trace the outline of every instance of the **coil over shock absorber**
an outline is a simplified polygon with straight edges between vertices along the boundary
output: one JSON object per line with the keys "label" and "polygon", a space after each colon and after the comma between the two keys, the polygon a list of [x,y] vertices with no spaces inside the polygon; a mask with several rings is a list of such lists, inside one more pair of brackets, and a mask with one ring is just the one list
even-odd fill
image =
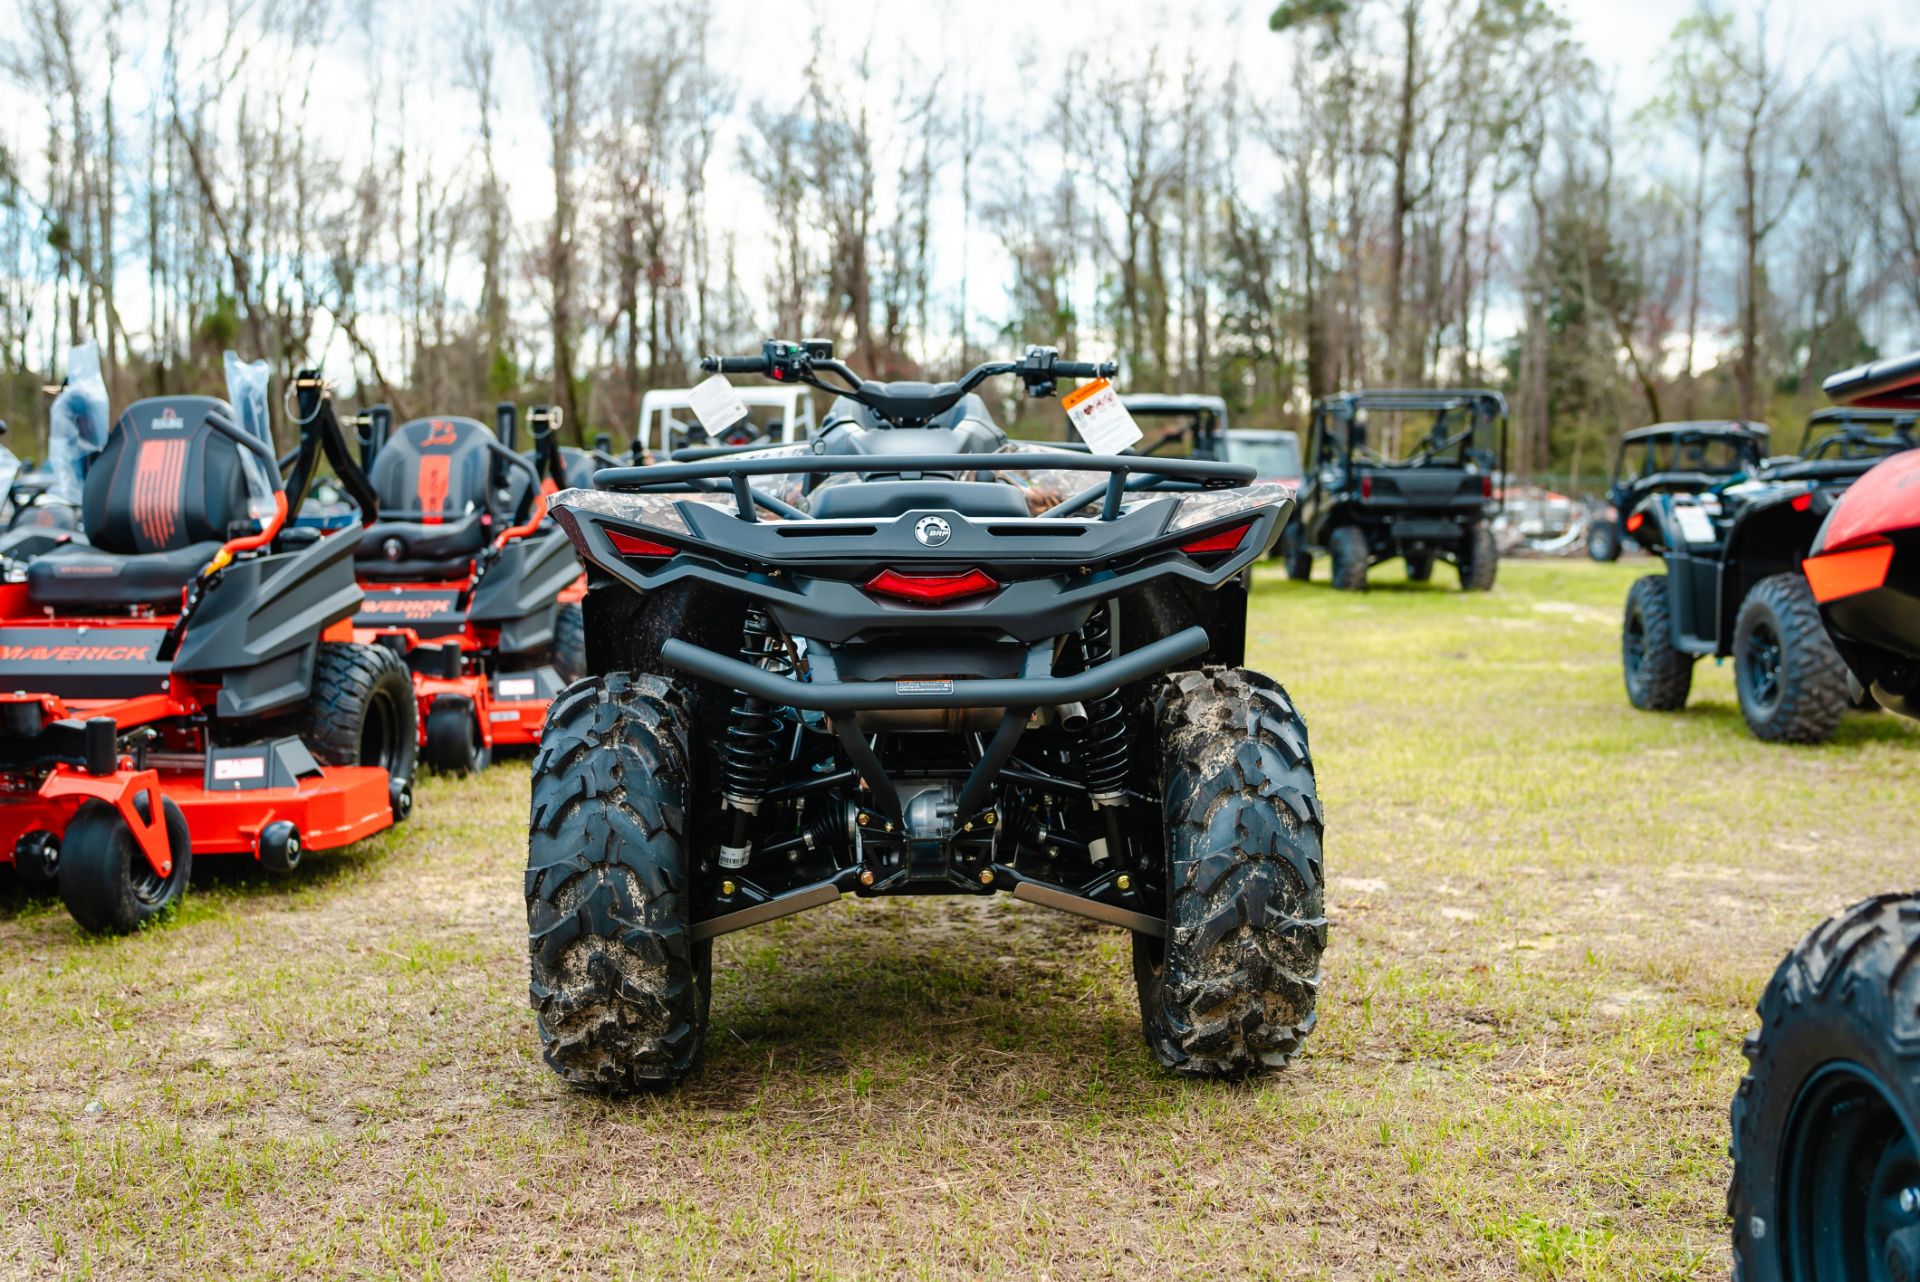
{"label": "coil over shock absorber", "polygon": [[[764,799],[771,776],[777,765],[785,723],[777,708],[744,692],[732,709],[720,751],[722,795],[733,815],[730,843],[721,845],[718,863],[724,868],[737,869],[747,864],[752,849],[747,826]],[[791,655],[762,607],[750,604],[745,613],[740,657],[745,661],[783,678],[794,670]]]}
{"label": "coil over shock absorber", "polygon": [[[1124,704],[1118,691],[1113,691],[1087,702],[1088,725],[1083,735],[1083,767],[1090,799],[1102,816],[1106,832],[1105,851],[1095,862],[1119,854],[1123,848],[1119,812],[1126,803],[1125,785],[1130,769],[1131,737]],[[1079,631],[1079,640],[1083,665],[1087,669],[1112,659],[1112,632],[1109,612],[1104,606],[1096,609]]]}

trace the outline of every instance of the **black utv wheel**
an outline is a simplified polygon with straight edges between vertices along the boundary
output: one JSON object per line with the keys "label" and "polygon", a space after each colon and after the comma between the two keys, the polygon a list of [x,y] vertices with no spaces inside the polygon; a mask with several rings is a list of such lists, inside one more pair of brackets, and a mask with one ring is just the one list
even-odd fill
{"label": "black utv wheel", "polygon": [[1460,586],[1463,591],[1489,591],[1494,587],[1498,562],[1498,549],[1491,526],[1483,522],[1474,525],[1469,531],[1458,564]]}
{"label": "black utv wheel", "polygon": [[1430,580],[1434,563],[1432,553],[1428,552],[1412,552],[1405,555],[1404,559],[1407,579],[1412,582],[1424,583]]}
{"label": "black utv wheel", "polygon": [[1824,627],[1813,594],[1801,574],[1783,573],[1762,580],[1749,591],[1736,617],[1733,639],[1736,683],[1742,713],[1755,737],[1772,742],[1818,743],[1830,738],[1843,716],[1848,701],[1847,672]]}
{"label": "black utv wheel", "polygon": [[1736,1282],[1890,1282],[1920,1278],[1920,1017],[1920,896],[1887,894],[1864,901],[1815,928],[1783,961],[1759,1001],[1760,1029],[1744,1044],[1749,1067],[1730,1109],[1734,1174],[1728,1193]]}
{"label": "black utv wheel", "polygon": [[403,659],[385,647],[352,643],[322,643],[318,650],[311,699],[302,712],[297,730],[318,761],[326,765],[383,767],[394,780],[411,784],[418,750],[417,710],[411,679]]}
{"label": "black utv wheel", "polygon": [[1283,532],[1278,545],[1279,553],[1284,563],[1285,572],[1288,578],[1295,581],[1306,581],[1311,578],[1313,563],[1312,553],[1306,545],[1303,529],[1297,520],[1289,523]]}
{"label": "black utv wheel", "polygon": [[1674,711],[1685,706],[1690,689],[1695,657],[1674,647],[1667,579],[1665,575],[1649,575],[1637,579],[1629,591],[1623,620],[1622,649],[1623,672],[1628,699],[1635,708],[1654,711]]}
{"label": "black utv wheel", "polygon": [[[155,871],[139,847],[134,831],[114,806],[102,800],[88,800],[78,810],[60,841],[57,878],[62,900],[78,924],[89,932],[120,935],[137,929],[182,896],[191,874],[191,840],[184,814],[172,801],[160,798],[172,869],[164,878]],[[151,821],[154,795],[143,791],[135,795],[133,805],[144,821]]]}
{"label": "black utv wheel", "polygon": [[1622,542],[1619,529],[1612,520],[1597,520],[1590,525],[1586,545],[1588,556],[1596,562],[1609,563],[1618,560],[1622,552]]}
{"label": "black utv wheel", "polygon": [[1210,668],[1176,675],[1161,689],[1156,708],[1167,846],[1166,887],[1168,937],[1134,936],[1134,965],[1146,1040],[1165,1067],[1186,1074],[1235,1077],[1285,1065],[1314,1027],[1320,963],[1327,936],[1321,844],[1323,822],[1304,724],[1281,687],[1260,674],[1237,669]]}
{"label": "black utv wheel", "polygon": [[563,603],[558,608],[555,621],[552,664],[562,680],[569,683],[576,681],[587,675],[586,636],[583,610],[579,603]]}
{"label": "black utv wheel", "polygon": [[1342,526],[1332,531],[1329,541],[1331,579],[1335,588],[1341,590],[1356,591],[1365,589],[1370,556],[1369,546],[1364,531],[1356,526]]}
{"label": "black utv wheel", "polygon": [[443,698],[436,700],[427,718],[423,755],[424,763],[435,772],[464,776],[480,772],[491,763],[491,751],[484,746],[471,702],[463,698]]}
{"label": "black utv wheel", "polygon": [[604,1091],[625,1092],[673,1085],[690,1073],[704,1045],[711,977],[711,942],[692,943],[687,934],[691,895],[686,816],[691,791],[687,706],[681,693],[665,679],[648,674],[615,674],[576,683],[551,704],[533,769],[530,842],[526,880],[532,1001],[546,1060],[568,1083]]}

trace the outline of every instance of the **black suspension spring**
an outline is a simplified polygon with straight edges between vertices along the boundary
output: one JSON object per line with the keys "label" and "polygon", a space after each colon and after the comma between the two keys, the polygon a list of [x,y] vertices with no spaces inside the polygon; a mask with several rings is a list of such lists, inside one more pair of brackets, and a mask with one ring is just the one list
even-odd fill
{"label": "black suspension spring", "polygon": [[[1123,701],[1116,690],[1087,703],[1088,725],[1083,735],[1084,771],[1089,793],[1096,803],[1116,804],[1122,799],[1130,769],[1130,733]],[[1082,627],[1079,635],[1083,664],[1089,668],[1112,659],[1112,636],[1109,615],[1104,608],[1096,610]]]}
{"label": "black suspension spring", "polygon": [[[764,798],[773,772],[778,762],[786,724],[775,707],[760,699],[743,693],[732,709],[720,753],[723,796],[739,810],[754,811]],[[739,656],[746,662],[783,678],[793,671],[792,656],[761,606],[747,607]]]}

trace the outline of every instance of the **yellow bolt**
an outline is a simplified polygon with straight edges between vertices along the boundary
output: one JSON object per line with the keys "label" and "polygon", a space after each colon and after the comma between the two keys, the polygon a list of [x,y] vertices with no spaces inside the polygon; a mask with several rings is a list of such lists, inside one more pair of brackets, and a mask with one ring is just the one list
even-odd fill
{"label": "yellow bolt", "polygon": [[984,885],[991,885],[994,880],[994,874],[992,869],[982,869],[979,875],[980,882]]}
{"label": "yellow bolt", "polygon": [[973,831],[973,822],[969,821],[963,824],[963,831],[968,832]]}
{"label": "yellow bolt", "polygon": [[994,811],[990,810],[983,815],[983,823],[989,826],[993,825],[996,821],[996,816]]}
{"label": "yellow bolt", "polygon": [[884,830],[889,833],[894,832],[894,823],[891,821],[887,821],[884,825]]}
{"label": "yellow bolt", "polygon": [[859,826],[866,826],[870,823],[868,814],[864,812],[860,812],[857,816],[857,822]]}
{"label": "yellow bolt", "polygon": [[1116,885],[1119,890],[1124,891],[1130,890],[1131,886],[1131,879],[1129,875],[1125,874],[1120,874],[1116,880]]}
{"label": "yellow bolt", "polygon": [[724,896],[730,896],[734,894],[736,890],[736,886],[734,882],[730,880],[723,880],[721,887],[721,894]]}
{"label": "yellow bolt", "polygon": [[859,875],[859,881],[864,886],[871,886],[874,881],[874,876],[871,869],[863,869]]}

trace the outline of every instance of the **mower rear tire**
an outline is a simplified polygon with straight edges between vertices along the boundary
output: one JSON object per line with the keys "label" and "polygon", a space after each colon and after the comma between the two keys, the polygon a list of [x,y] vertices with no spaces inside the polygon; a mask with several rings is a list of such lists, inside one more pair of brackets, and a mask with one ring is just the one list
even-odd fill
{"label": "mower rear tire", "polygon": [[1370,551],[1365,532],[1356,526],[1343,526],[1333,530],[1329,539],[1332,584],[1337,590],[1360,591],[1366,588]]}
{"label": "mower rear tire", "polygon": [[712,944],[689,939],[692,885],[686,818],[695,801],[688,744],[690,711],[681,689],[659,675],[616,673],[575,683],[551,704],[533,766],[529,853],[526,881],[532,1002],[546,1062],[575,1086],[613,1094],[670,1087],[692,1072],[703,1047],[709,1007]]}
{"label": "mower rear tire", "polygon": [[1498,562],[1498,549],[1491,526],[1483,521],[1472,526],[1468,533],[1465,548],[1458,563],[1461,591],[1490,591],[1495,585]]}
{"label": "mower rear tire", "polygon": [[411,782],[415,771],[418,748],[417,710],[411,678],[404,660],[387,647],[354,643],[322,643],[318,650],[311,698],[301,712],[298,731],[322,765],[384,767],[391,778]]}
{"label": "mower rear tire", "polygon": [[1733,1173],[1728,1193],[1735,1282],[1821,1282],[1913,1278],[1920,1260],[1920,1030],[1920,894],[1875,895],[1819,925],[1784,958],[1757,1004],[1761,1028],[1745,1040],[1747,1068],[1730,1108]]}
{"label": "mower rear tire", "polygon": [[1629,591],[1624,614],[1622,638],[1623,675],[1629,701],[1635,708],[1653,711],[1674,711],[1686,706],[1696,657],[1678,649],[1673,642],[1667,576],[1649,575],[1637,579]]}
{"label": "mower rear tire", "polygon": [[113,804],[93,798],[82,804],[62,836],[58,864],[59,893],[68,910],[83,929],[98,934],[124,934],[135,930],[176,901],[186,889],[191,873],[191,840],[185,817],[177,805],[148,791],[134,797],[134,807],[149,822],[156,799],[161,806],[171,859],[171,871],[162,878],[147,861],[130,826]]}
{"label": "mower rear tire", "polygon": [[1742,713],[1753,735],[1768,742],[1819,743],[1830,738],[1843,717],[1848,702],[1847,671],[1822,622],[1817,604],[1803,575],[1784,572],[1762,580],[1749,591],[1736,616],[1733,639],[1736,687]]}
{"label": "mower rear tire", "polygon": [[588,675],[586,648],[586,631],[582,606],[575,601],[560,604],[556,613],[552,661],[555,669],[563,682],[572,683]]}
{"label": "mower rear tire", "polygon": [[1164,1067],[1181,1074],[1233,1078],[1281,1067],[1297,1053],[1315,1025],[1321,959],[1327,940],[1322,852],[1323,811],[1317,797],[1305,725],[1283,689],[1269,678],[1244,669],[1212,667],[1173,675],[1159,690],[1155,705],[1166,840],[1164,882],[1167,936],[1135,933],[1132,952],[1145,1038]]}

